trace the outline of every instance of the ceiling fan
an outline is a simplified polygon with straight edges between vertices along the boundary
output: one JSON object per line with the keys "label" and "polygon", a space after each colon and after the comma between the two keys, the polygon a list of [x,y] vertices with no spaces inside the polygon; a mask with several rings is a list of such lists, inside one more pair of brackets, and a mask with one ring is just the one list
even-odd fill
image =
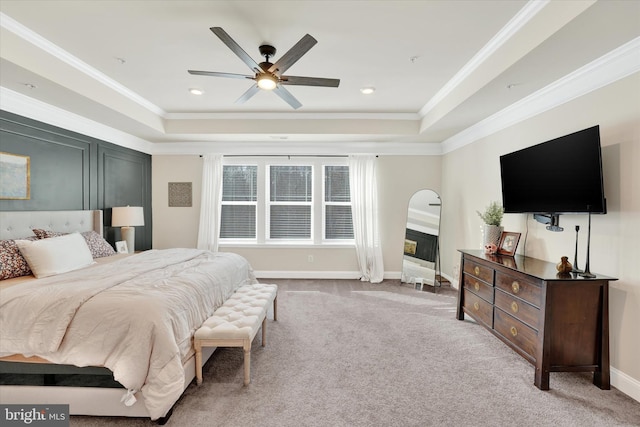
{"label": "ceiling fan", "polygon": [[282,75],[286,71],[317,43],[316,39],[307,34],[273,64],[268,60],[276,54],[276,48],[270,45],[259,45],[259,50],[265,61],[258,64],[220,27],[211,27],[210,30],[222,40],[255,74],[251,75],[207,71],[187,70],[191,75],[200,75],[254,80],[257,84],[250,88],[237,100],[236,104],[244,103],[262,89],[272,91],[295,109],[303,106],[283,85],[317,86],[328,87],[338,87],[341,80],[327,78],[292,76]]}

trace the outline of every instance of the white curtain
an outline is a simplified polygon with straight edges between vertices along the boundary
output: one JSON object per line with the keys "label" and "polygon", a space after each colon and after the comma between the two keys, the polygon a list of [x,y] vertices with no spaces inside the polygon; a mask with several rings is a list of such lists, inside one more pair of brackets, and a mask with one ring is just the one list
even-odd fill
{"label": "white curtain", "polygon": [[353,217],[354,235],[356,246],[356,251],[360,269],[362,275],[361,280],[376,283],[383,281],[384,269],[382,251],[380,245],[378,218],[377,186],[376,169],[376,157],[372,155],[355,155],[349,157],[349,169],[351,198],[353,209]]}
{"label": "white curtain", "polygon": [[222,181],[222,172],[223,168],[221,155],[208,154],[204,156],[203,165],[201,201],[201,206],[198,237],[197,248],[216,252],[218,248],[219,229],[220,225]]}

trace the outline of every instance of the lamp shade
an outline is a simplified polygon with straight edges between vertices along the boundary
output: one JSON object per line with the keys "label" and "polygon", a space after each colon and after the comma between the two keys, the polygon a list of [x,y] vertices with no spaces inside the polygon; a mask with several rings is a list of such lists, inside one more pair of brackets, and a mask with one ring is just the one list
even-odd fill
{"label": "lamp shade", "polygon": [[133,207],[128,206],[124,207],[112,207],[112,227],[144,226],[144,220],[143,207]]}

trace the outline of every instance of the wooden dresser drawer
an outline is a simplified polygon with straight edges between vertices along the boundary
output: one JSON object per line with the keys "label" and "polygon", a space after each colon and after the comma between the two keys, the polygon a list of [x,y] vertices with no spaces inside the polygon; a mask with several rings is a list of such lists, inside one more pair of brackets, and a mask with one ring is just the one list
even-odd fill
{"label": "wooden dresser drawer", "polygon": [[495,294],[495,306],[499,308],[531,327],[537,331],[539,330],[539,320],[540,310],[518,298],[506,293],[500,289],[496,289]]}
{"label": "wooden dresser drawer", "polygon": [[494,330],[530,356],[535,360],[537,341],[537,332],[523,323],[496,307],[494,315]]}
{"label": "wooden dresser drawer", "polygon": [[480,280],[474,276],[468,274],[464,274],[464,287],[475,294],[479,296],[490,303],[494,303],[494,287]]}
{"label": "wooden dresser drawer", "polygon": [[493,305],[487,302],[467,289],[464,289],[464,308],[467,313],[476,320],[482,323],[487,327],[492,328],[493,322]]}
{"label": "wooden dresser drawer", "polygon": [[495,286],[508,294],[515,296],[528,302],[538,308],[541,306],[541,288],[534,283],[497,271],[496,276]]}
{"label": "wooden dresser drawer", "polygon": [[491,268],[474,262],[470,260],[465,258],[463,266],[464,273],[472,275],[492,285],[494,278],[494,270]]}

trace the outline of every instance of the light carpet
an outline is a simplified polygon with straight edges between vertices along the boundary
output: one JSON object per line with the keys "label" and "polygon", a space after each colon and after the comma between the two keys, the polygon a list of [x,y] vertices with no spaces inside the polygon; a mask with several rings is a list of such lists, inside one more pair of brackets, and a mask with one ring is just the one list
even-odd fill
{"label": "light carpet", "polygon": [[[256,335],[251,354],[251,384],[243,387],[242,349],[218,349],[204,368],[204,382],[200,387],[192,383],[177,403],[167,426],[278,426],[555,426],[640,426],[640,403],[615,389],[604,391],[591,384],[591,373],[551,373],[551,391],[541,391],[533,385],[534,368],[486,330],[471,321],[455,320],[456,292],[445,287],[437,293],[421,292],[393,281],[375,285],[353,280],[286,280],[264,281],[279,284],[277,323],[269,313],[266,348],[260,346],[260,334]],[[137,419],[73,416],[71,426],[153,426],[149,419]]]}

